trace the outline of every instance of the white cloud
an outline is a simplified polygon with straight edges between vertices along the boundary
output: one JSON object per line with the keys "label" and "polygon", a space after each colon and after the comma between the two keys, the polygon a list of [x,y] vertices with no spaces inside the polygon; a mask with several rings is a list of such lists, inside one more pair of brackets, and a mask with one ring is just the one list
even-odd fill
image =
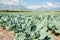
{"label": "white cloud", "polygon": [[19,0],[13,0],[11,1],[18,2],[19,2]]}
{"label": "white cloud", "polygon": [[47,2],[47,6],[50,7],[54,6],[54,4],[50,2]]}
{"label": "white cloud", "polygon": [[31,5],[26,8],[30,9],[34,9],[33,10],[40,8],[40,6],[38,5]]}
{"label": "white cloud", "polygon": [[60,3],[56,3],[46,2],[45,4],[41,5],[42,4],[38,5],[29,5],[28,4],[27,9],[31,9],[34,10],[40,8],[47,8],[45,9],[54,8],[60,7]]}
{"label": "white cloud", "polygon": [[0,3],[7,4],[15,4],[19,2],[21,0],[0,0]]}

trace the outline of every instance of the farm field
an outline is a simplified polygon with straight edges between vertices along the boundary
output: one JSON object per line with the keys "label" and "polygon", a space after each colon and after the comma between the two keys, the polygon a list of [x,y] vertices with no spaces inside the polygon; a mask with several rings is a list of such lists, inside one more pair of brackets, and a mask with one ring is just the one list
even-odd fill
{"label": "farm field", "polygon": [[33,15],[40,14],[60,14],[60,11],[32,11],[34,12],[30,11],[32,12],[0,12],[0,14],[35,14]]}
{"label": "farm field", "polygon": [[4,30],[11,31],[14,33],[14,38],[13,36],[14,40],[60,40],[60,12],[54,11],[53,12],[49,11],[51,12],[47,11],[42,12],[44,11],[40,12],[0,12],[0,25]]}

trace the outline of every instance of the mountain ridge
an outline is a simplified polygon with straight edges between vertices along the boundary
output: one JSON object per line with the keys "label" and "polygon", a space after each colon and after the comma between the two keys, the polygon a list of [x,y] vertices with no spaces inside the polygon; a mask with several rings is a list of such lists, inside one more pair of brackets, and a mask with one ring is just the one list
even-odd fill
{"label": "mountain ridge", "polygon": [[25,6],[19,5],[12,5],[4,4],[0,3],[0,10],[27,10],[27,8],[23,7]]}

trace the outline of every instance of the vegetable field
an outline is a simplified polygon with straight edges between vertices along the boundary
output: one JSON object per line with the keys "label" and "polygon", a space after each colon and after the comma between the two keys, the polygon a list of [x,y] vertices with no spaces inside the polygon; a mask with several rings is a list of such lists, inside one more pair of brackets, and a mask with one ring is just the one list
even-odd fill
{"label": "vegetable field", "polygon": [[[27,12],[25,14],[24,13],[8,13],[7,11],[6,13],[3,12],[3,13],[2,12],[0,13],[0,26],[6,29],[6,30],[9,30],[14,32],[14,40],[60,40],[60,39],[58,39],[56,37],[58,37],[60,35],[60,14],[59,14],[60,12],[56,12],[56,13],[55,12],[43,12],[43,15],[41,11],[41,14],[39,14],[39,12],[37,12],[34,14],[33,12],[27,13]],[[45,15],[44,13],[46,13]],[[27,13],[27,14],[26,14]],[[31,13],[31,14],[30,13]],[[33,14],[32,13],[33,13]],[[51,14],[50,14],[51,13]],[[60,37],[59,38],[60,38]]]}

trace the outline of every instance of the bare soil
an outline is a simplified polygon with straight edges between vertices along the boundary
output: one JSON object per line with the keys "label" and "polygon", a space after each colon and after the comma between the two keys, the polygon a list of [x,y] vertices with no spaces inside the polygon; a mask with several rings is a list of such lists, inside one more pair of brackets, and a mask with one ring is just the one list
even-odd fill
{"label": "bare soil", "polygon": [[14,36],[12,32],[13,31],[9,31],[5,30],[1,27],[0,28],[0,40],[14,40]]}

